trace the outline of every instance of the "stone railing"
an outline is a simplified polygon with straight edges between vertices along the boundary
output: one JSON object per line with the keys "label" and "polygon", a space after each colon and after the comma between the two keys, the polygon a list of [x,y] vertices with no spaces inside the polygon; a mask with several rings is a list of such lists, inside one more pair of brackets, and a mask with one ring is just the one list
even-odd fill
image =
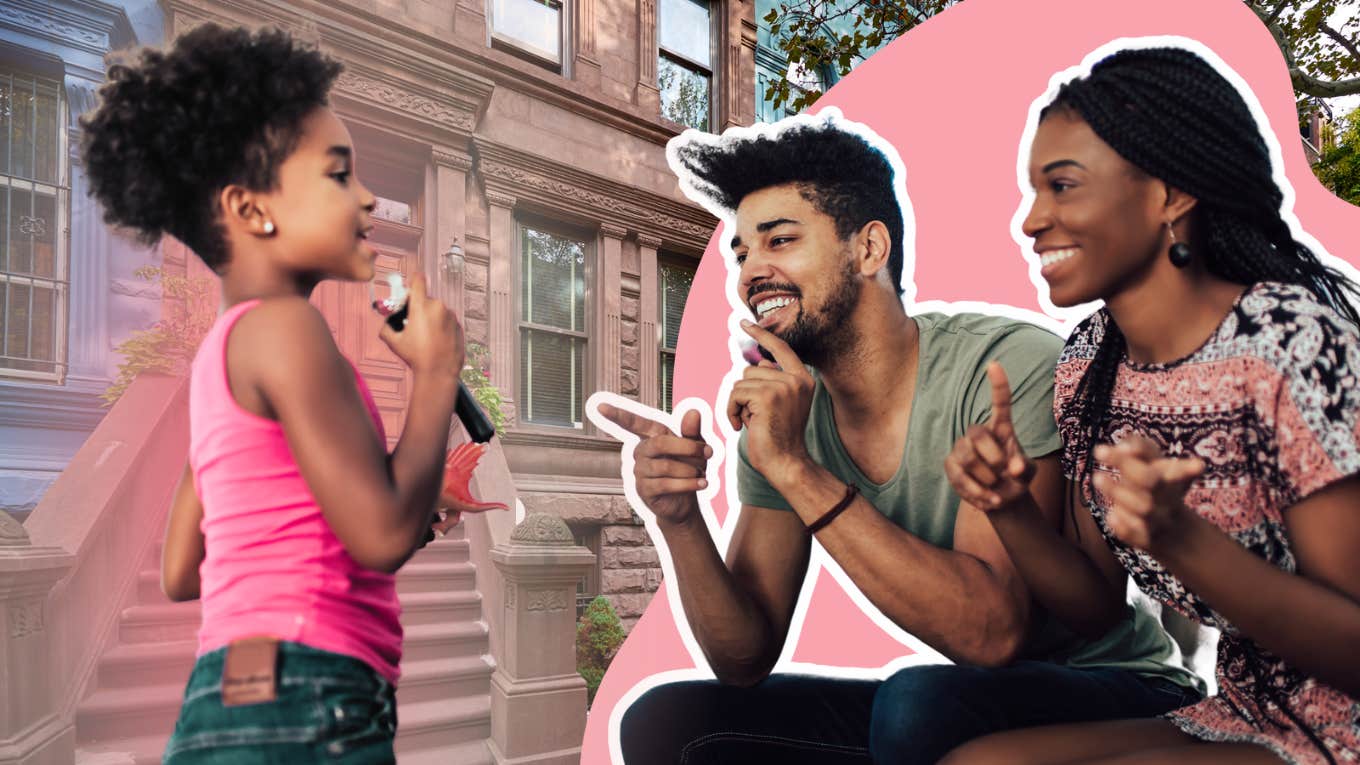
{"label": "stone railing", "polygon": [[[6,547],[0,558],[0,591],[6,601],[7,628],[3,650],[6,704],[19,704],[19,712],[0,716],[0,763],[71,763],[74,759],[74,714],[138,575],[141,562],[156,543],[172,493],[186,461],[188,437],[187,384],[181,379],[143,374],[127,389],[47,492],[22,527],[30,543]],[[54,760],[36,756],[40,749]]]}
{"label": "stone railing", "polygon": [[502,631],[491,636],[498,663],[491,680],[492,730],[490,746],[495,762],[540,765],[574,765],[579,762],[586,721],[587,688],[584,679],[577,673],[575,658],[575,597],[578,580],[594,565],[595,554],[574,544],[572,533],[561,518],[551,514],[531,514],[513,530],[509,542],[495,546],[490,555],[504,582]]}
{"label": "stone railing", "polygon": [[23,527],[5,512],[0,512],[0,672],[6,680],[0,686],[0,763],[34,765],[70,763],[74,755],[74,728],[70,719],[57,714],[56,691],[43,671],[50,669],[48,653],[50,638],[46,625],[47,600],[54,584],[70,570],[74,557],[58,548],[34,546]]}

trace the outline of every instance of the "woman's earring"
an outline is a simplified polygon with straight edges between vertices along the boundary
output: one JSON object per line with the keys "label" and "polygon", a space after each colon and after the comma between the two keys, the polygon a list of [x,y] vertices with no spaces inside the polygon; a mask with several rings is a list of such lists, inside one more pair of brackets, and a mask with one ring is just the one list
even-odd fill
{"label": "woman's earring", "polygon": [[1168,222],[1167,227],[1171,240],[1168,256],[1172,264],[1178,268],[1184,268],[1189,265],[1192,259],[1192,253],[1188,244],[1177,241],[1172,225]]}
{"label": "woman's earring", "polygon": [[275,232],[275,227],[272,221],[266,220],[263,226],[263,232],[267,235],[271,235]]}

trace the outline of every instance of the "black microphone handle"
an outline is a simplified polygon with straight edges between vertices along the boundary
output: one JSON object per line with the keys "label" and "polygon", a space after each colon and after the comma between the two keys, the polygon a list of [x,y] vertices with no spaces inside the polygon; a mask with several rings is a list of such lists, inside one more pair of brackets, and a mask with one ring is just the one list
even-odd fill
{"label": "black microphone handle", "polygon": [[[488,443],[495,434],[495,428],[473,395],[460,378],[455,404],[455,413],[472,440],[477,443]],[[395,331],[403,330],[408,313],[408,307],[405,305],[384,319]]]}
{"label": "black microphone handle", "polygon": [[473,441],[479,443],[488,443],[495,434],[495,429],[484,411],[464,383],[460,379],[455,405],[455,412]]}

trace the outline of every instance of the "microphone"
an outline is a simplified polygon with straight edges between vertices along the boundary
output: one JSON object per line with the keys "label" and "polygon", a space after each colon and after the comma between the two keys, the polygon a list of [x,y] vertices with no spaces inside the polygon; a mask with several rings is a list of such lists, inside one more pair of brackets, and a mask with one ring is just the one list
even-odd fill
{"label": "microphone", "polygon": [[[479,443],[488,443],[495,434],[495,428],[464,382],[460,378],[455,404],[455,413],[473,441]],[[392,273],[387,276],[391,290],[391,297],[384,301],[374,300],[374,307],[381,315],[386,310],[391,310],[385,316],[385,322],[394,330],[399,332],[403,330],[408,315],[409,303],[406,299],[406,293],[399,273]],[[392,310],[398,302],[400,306]]]}

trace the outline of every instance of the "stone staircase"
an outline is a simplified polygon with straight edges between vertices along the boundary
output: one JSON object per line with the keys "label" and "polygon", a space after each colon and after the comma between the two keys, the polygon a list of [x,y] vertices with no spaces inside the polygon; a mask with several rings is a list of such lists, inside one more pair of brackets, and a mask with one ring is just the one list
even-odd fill
{"label": "stone staircase", "polygon": [[[490,678],[494,667],[468,543],[460,526],[419,552],[397,575],[405,638],[398,706],[397,756],[401,765],[488,765],[493,761],[484,741],[491,735]],[[76,714],[77,763],[84,765],[157,765],[175,720],[195,654],[200,611],[198,602],[170,603],[159,587],[159,544],[140,571],[134,598],[121,614],[115,637],[100,659],[89,692]]]}

